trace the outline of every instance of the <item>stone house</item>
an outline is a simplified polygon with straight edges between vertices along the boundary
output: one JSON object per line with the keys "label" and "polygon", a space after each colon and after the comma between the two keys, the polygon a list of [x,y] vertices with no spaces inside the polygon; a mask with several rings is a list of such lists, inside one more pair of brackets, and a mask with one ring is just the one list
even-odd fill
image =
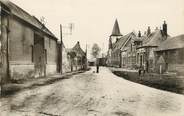
{"label": "stone house", "polygon": [[0,46],[1,44],[0,56],[1,56],[0,60],[1,76],[5,81],[10,80],[16,80],[23,79],[29,77],[36,77],[45,76],[51,74],[56,73],[57,69],[57,39],[51,31],[35,17],[31,15],[13,3],[9,1],[0,0],[1,14],[1,22],[0,20],[1,27]]}
{"label": "stone house", "polygon": [[122,61],[121,63],[121,67],[125,68],[129,68],[133,69],[131,68],[135,67],[136,63],[136,48],[134,44],[134,41],[137,40],[137,36],[136,36],[135,32],[132,32],[122,37],[122,41],[120,51],[121,49],[121,57]]}
{"label": "stone house", "polygon": [[[166,40],[162,43],[160,45],[156,50],[155,52],[156,54],[156,71],[160,73],[169,72],[176,72],[176,73],[184,75],[184,35],[178,35],[180,36],[172,37],[171,37]],[[159,62],[163,61],[162,62],[162,63]]]}
{"label": "stone house", "polygon": [[165,21],[164,20],[163,28],[162,30],[157,28],[156,28],[154,32],[152,32],[146,37],[142,43],[142,45],[141,46],[137,48],[137,63],[139,67],[145,65],[147,73],[148,72],[155,72],[155,68],[156,64],[155,63],[156,61],[155,56],[155,52],[154,52],[158,47],[161,43],[167,39],[169,35],[167,33],[167,25]]}

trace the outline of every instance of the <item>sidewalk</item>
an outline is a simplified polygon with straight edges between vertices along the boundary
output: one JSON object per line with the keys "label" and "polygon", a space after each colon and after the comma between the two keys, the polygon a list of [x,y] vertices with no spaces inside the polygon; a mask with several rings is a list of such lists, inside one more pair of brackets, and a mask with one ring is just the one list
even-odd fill
{"label": "sidewalk", "polygon": [[[35,79],[31,79],[24,81],[20,84],[14,83],[10,83],[3,86],[0,91],[2,93],[3,93],[4,94],[0,96],[4,96],[11,95],[19,91],[26,89],[30,89],[36,87],[45,85],[50,84],[51,84],[62,79],[67,79],[71,77],[73,75],[74,75],[85,72],[86,71],[76,71],[74,72],[66,73],[61,75],[61,74],[58,73],[58,74],[51,75],[46,77],[43,77]],[[1,91],[2,89],[4,91],[2,92]]]}
{"label": "sidewalk", "polygon": [[138,72],[138,70],[132,69],[120,68],[109,67],[110,70],[113,71],[119,71],[132,72]]}

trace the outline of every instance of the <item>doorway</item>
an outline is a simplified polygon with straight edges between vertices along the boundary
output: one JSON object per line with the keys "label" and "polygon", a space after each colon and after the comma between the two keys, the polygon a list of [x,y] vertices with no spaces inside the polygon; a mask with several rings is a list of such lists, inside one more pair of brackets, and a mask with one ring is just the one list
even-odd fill
{"label": "doorway", "polygon": [[33,58],[34,62],[35,72],[35,77],[41,77],[46,76],[46,63],[45,59],[46,61],[45,55],[46,57],[46,53],[44,49],[44,39],[41,35],[35,34],[34,35],[34,47],[33,52],[34,60]]}

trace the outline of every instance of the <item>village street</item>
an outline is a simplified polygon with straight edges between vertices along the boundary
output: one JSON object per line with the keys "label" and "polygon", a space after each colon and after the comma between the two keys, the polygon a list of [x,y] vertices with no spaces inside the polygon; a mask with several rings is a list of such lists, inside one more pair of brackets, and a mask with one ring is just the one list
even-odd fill
{"label": "village street", "polygon": [[79,74],[67,79],[62,80],[53,84],[27,90],[22,91],[10,97],[6,98],[0,99],[1,106],[0,108],[1,116],[184,116],[184,96],[151,88],[141,85],[127,81],[112,74],[108,68],[100,67],[100,74],[94,73],[95,68],[85,73]]}

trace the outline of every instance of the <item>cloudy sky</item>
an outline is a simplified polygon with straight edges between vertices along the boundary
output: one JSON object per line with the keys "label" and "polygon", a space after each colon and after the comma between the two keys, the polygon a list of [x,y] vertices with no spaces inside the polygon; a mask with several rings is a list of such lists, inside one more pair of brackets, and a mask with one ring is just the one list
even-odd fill
{"label": "cloudy sky", "polygon": [[[73,32],[71,36],[64,35],[64,40],[66,47],[72,47],[79,40],[83,48],[85,48],[85,44],[87,43],[89,47],[94,43],[98,43],[102,47],[107,48],[108,38],[112,31],[113,26],[116,18],[117,18],[120,26],[121,33],[126,34],[134,30],[135,31],[141,30],[143,33],[147,28],[147,26],[151,26],[153,31],[157,26],[159,29],[165,19],[168,24],[168,31],[171,36],[179,35],[180,34],[184,34],[184,0],[10,0],[31,14],[39,18],[43,16],[45,17],[47,26],[59,39],[59,24],[66,26],[70,23],[74,23],[74,28]],[[63,30],[65,31],[68,29],[66,28]]]}

